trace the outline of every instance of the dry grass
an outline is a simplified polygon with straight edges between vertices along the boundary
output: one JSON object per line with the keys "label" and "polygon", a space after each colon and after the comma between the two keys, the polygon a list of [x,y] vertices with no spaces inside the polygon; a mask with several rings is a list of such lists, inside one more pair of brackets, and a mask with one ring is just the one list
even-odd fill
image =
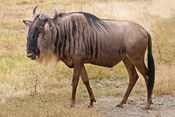
{"label": "dry grass", "polygon": [[155,86],[155,91],[154,89],[155,94],[160,95],[172,94],[173,92],[174,90],[175,92],[175,78],[174,80],[175,72],[175,66],[173,65],[167,65],[169,66],[165,65],[160,65],[159,69],[158,67],[156,74],[157,73],[156,81]]}
{"label": "dry grass", "polygon": [[156,56],[157,63],[161,64],[163,63],[170,64],[174,64],[175,62],[175,53],[174,55],[175,49],[175,41],[174,39],[175,35],[175,31],[173,27],[175,26],[175,16],[172,16],[174,17],[163,19],[158,19],[158,21],[153,25],[152,26],[152,30],[151,28],[153,38],[154,40],[154,52],[156,53],[155,58]]}
{"label": "dry grass", "polygon": [[[175,89],[175,81],[174,77],[175,73],[175,66],[173,65],[161,64],[163,65],[158,65],[156,68],[156,76],[155,83],[154,92],[154,96],[167,95],[174,93]],[[144,91],[146,95],[146,86],[144,81],[143,78],[140,78],[135,87],[135,91],[134,92],[139,94],[143,94]]]}
{"label": "dry grass", "polygon": [[[14,1],[8,0],[4,1],[0,0],[0,56],[0,110],[1,108],[0,116],[54,116],[58,115],[61,117],[73,116],[78,117],[97,117],[102,115],[94,109],[91,110],[86,108],[88,101],[88,94],[81,81],[78,91],[77,100],[78,106],[74,109],[67,108],[71,91],[71,85],[72,70],[68,68],[62,63],[58,63],[54,69],[49,65],[46,69],[44,66],[40,65],[33,61],[29,60],[25,57],[25,51],[27,28],[22,22],[23,19],[32,19],[32,10],[36,3],[40,5],[38,10],[46,13],[52,15],[54,7],[58,10],[64,10],[68,12],[75,11],[84,11],[93,13],[102,18],[109,18],[131,20],[139,23],[145,27],[150,31],[153,37],[153,48],[156,64],[156,80],[154,94],[157,95],[171,94],[175,89],[175,82],[174,78],[175,72],[174,60],[175,56],[174,52],[175,50],[174,31],[175,23],[174,10],[175,2],[170,0],[169,1],[161,0],[141,0],[143,1],[134,0],[130,1],[126,0],[123,1],[119,0],[96,0],[98,1],[90,0],[57,0],[59,1],[53,0],[34,0],[30,1],[26,0],[18,0]],[[122,64],[110,69],[90,65],[86,65],[93,89],[95,94],[98,98],[102,96],[117,96],[123,94],[127,86],[128,76],[124,66]],[[134,94],[145,94],[146,88],[142,77],[137,84],[134,90]]]}
{"label": "dry grass", "polygon": [[38,94],[34,96],[27,96],[18,98],[14,98],[2,101],[0,102],[3,103],[0,109],[1,109],[0,116],[13,117],[32,117],[51,117],[55,116],[64,117],[101,117],[100,113],[98,113],[93,109],[91,109],[87,108],[87,106],[79,104],[74,108],[70,108],[68,103],[66,103],[63,99],[62,95],[51,93],[45,92],[45,94]]}

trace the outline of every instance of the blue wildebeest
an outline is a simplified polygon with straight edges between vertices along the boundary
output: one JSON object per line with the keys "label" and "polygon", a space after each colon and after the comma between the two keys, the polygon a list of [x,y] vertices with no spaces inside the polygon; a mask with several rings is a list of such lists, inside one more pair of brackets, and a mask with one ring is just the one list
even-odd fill
{"label": "blue wildebeest", "polygon": [[[116,106],[122,107],[126,102],[138,78],[138,73],[137,75],[136,69],[141,73],[144,78],[147,88],[147,102],[145,108],[148,109],[151,107],[152,101],[152,93],[154,85],[155,74],[155,70],[154,61],[152,53],[152,42],[150,34],[142,27],[134,22],[126,21],[121,21],[105,19],[101,19],[89,13],[82,12],[64,13],[57,13],[55,10],[55,14],[51,17],[48,16],[42,13],[35,13],[37,6],[33,9],[34,21],[24,20],[23,21],[29,28],[27,39],[27,57],[33,59],[33,60],[37,59],[41,60],[45,58],[51,58],[53,57],[64,62],[67,66],[74,69],[73,74],[72,85],[72,89],[71,106],[74,106],[75,102],[76,91],[80,76],[88,91],[90,99],[90,106],[93,106],[93,102],[96,101],[92,90],[90,86],[89,80],[87,74],[84,64],[87,63],[105,67],[113,67],[122,60],[128,72],[129,76],[129,84],[124,96],[120,103]],[[148,66],[146,67],[144,60],[144,56],[147,48],[148,50]]]}

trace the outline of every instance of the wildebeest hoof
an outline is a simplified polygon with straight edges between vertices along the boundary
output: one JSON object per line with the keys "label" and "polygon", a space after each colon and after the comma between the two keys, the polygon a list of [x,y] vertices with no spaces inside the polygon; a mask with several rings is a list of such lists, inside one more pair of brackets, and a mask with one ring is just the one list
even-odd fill
{"label": "wildebeest hoof", "polygon": [[142,109],[145,110],[150,110],[151,108],[151,104],[146,104],[146,106]]}
{"label": "wildebeest hoof", "polygon": [[90,105],[87,107],[93,107],[93,103],[97,101],[95,99],[91,99],[90,101]]}
{"label": "wildebeest hoof", "polygon": [[118,107],[123,108],[123,104],[120,104],[116,105],[116,107]]}
{"label": "wildebeest hoof", "polygon": [[73,102],[70,106],[70,108],[75,108],[75,104]]}
{"label": "wildebeest hoof", "polygon": [[88,108],[93,108],[95,106],[91,105],[88,105]]}

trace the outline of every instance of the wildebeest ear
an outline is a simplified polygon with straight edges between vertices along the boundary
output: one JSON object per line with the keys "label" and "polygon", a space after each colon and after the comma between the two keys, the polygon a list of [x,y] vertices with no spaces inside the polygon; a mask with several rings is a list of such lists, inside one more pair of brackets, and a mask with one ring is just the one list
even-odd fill
{"label": "wildebeest ear", "polygon": [[23,20],[23,22],[25,25],[30,26],[32,21],[28,20]]}

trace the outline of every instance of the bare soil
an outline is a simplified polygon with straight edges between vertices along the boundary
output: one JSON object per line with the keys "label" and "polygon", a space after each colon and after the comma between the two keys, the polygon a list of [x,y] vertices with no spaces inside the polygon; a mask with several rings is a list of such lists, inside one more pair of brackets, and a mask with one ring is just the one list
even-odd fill
{"label": "bare soil", "polygon": [[144,96],[130,97],[127,104],[126,105],[125,104],[123,108],[115,107],[120,101],[120,99],[115,97],[105,97],[98,99],[96,105],[95,103],[95,107],[98,111],[102,112],[104,117],[175,117],[175,95],[165,95],[167,96],[163,96],[155,97],[153,98],[153,102],[152,109],[148,110],[144,110],[143,108],[145,105],[146,98]]}

